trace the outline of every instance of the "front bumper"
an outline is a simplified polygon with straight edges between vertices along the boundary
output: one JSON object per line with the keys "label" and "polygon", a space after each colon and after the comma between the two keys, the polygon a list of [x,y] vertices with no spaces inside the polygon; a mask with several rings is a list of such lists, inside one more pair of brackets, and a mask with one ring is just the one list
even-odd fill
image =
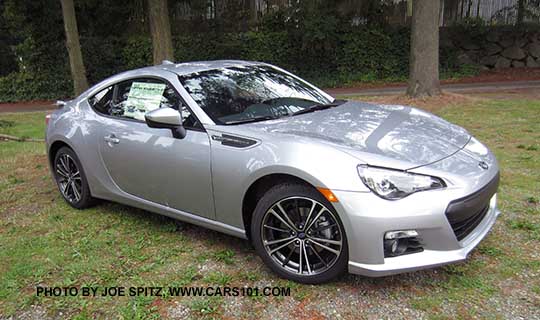
{"label": "front bumper", "polygon": [[[344,224],[349,244],[349,273],[373,277],[385,276],[439,266],[464,260],[467,256],[489,232],[500,213],[497,207],[495,194],[489,201],[489,208],[479,224],[464,239],[458,240],[445,214],[449,203],[461,197],[458,190],[435,190],[430,192],[418,193],[398,201],[390,201],[384,200],[371,193],[338,191],[334,192],[339,200],[336,204],[336,208]],[[385,233],[389,231],[415,229],[422,240],[424,251],[393,257],[385,257],[382,243]]]}
{"label": "front bumper", "polygon": [[398,257],[386,258],[383,264],[366,264],[349,261],[349,273],[358,274],[373,277],[384,276],[430,268],[461,261],[466,259],[468,255],[490,231],[500,213],[496,205],[496,195],[492,199],[489,211],[484,219],[474,232],[464,239],[464,246],[459,249],[445,251],[431,250],[424,250],[423,252],[399,256]]}

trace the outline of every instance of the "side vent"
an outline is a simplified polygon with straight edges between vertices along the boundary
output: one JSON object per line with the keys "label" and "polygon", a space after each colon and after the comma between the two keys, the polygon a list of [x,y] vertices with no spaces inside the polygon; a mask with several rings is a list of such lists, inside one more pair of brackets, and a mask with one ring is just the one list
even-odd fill
{"label": "side vent", "polygon": [[257,141],[245,138],[230,135],[224,134],[222,135],[212,135],[212,140],[221,142],[222,145],[239,148],[246,148],[256,144],[258,142]]}

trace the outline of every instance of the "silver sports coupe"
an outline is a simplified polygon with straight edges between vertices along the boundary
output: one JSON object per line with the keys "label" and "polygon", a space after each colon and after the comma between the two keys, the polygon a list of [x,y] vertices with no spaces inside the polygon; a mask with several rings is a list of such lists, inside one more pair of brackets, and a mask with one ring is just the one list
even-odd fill
{"label": "silver sports coupe", "polygon": [[100,198],[140,208],[249,240],[267,266],[282,277],[305,283],[319,283],[330,280],[344,271],[367,276],[383,276],[437,266],[462,260],[485,237],[497,218],[496,192],[499,184],[499,167],[493,154],[465,130],[429,113],[406,106],[372,104],[338,100],[289,72],[265,63],[240,61],[208,61],[176,64],[166,61],[161,65],[125,72],[102,81],[72,101],[59,103],[60,109],[47,116],[47,149],[51,170],[62,196],[72,206],[81,210]]}

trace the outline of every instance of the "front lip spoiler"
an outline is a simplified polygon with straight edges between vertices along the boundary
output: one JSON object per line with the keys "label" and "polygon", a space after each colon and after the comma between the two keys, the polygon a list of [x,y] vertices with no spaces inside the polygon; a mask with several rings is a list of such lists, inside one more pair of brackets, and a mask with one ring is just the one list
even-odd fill
{"label": "front lip spoiler", "polygon": [[348,262],[348,269],[350,273],[370,277],[381,277],[436,267],[465,260],[470,252],[484,239],[491,229],[500,213],[496,205],[496,194],[491,201],[489,212],[484,220],[477,228],[470,236],[465,239],[462,243],[467,243],[462,248],[455,250],[442,251],[430,250],[424,250],[423,252],[390,258],[385,258],[385,263],[381,264],[365,264],[352,261]]}

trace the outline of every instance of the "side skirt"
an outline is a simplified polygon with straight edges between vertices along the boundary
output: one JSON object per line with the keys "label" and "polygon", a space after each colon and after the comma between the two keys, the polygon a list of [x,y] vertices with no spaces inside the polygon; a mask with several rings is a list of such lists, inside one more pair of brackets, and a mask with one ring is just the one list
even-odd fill
{"label": "side skirt", "polygon": [[153,212],[181,221],[189,223],[213,230],[236,237],[248,240],[245,230],[203,217],[193,214],[175,209],[140,198],[134,196],[126,193],[121,194],[115,194],[104,200],[109,200],[115,202]]}

